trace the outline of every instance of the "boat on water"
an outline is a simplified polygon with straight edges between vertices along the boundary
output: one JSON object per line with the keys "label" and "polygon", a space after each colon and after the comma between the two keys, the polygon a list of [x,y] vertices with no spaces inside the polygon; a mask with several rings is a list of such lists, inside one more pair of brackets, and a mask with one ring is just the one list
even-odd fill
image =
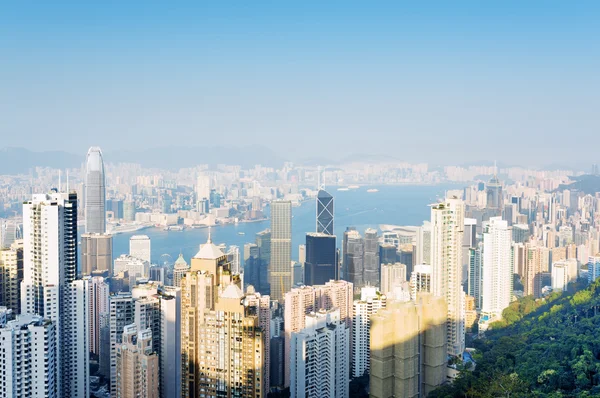
{"label": "boat on water", "polygon": [[241,231],[237,233],[239,234],[237,235],[245,235],[245,232]]}
{"label": "boat on water", "polygon": [[372,189],[368,189],[367,192],[370,193],[378,192],[378,189],[374,189],[374,188]]}
{"label": "boat on water", "polygon": [[337,191],[349,191],[349,188],[338,188]]}

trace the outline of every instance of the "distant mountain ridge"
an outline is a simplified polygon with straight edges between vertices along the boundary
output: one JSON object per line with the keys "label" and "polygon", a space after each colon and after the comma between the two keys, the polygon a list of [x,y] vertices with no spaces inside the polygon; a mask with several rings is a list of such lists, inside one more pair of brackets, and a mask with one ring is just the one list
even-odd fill
{"label": "distant mountain ridge", "polygon": [[36,167],[47,167],[64,169],[65,168],[75,168],[80,166],[84,160],[85,154],[81,156],[63,151],[50,151],[36,152],[23,148],[7,147],[0,149],[0,175],[28,174],[30,170]]}
{"label": "distant mountain ridge", "polygon": [[[181,168],[192,167],[202,164],[207,164],[214,167],[218,164],[239,165],[243,168],[248,168],[258,164],[267,167],[281,167],[285,160],[276,153],[265,147],[260,146],[238,147],[231,147],[217,146],[215,147],[165,147],[137,151],[133,150],[121,150],[115,151],[103,150],[104,162],[109,163],[137,163],[147,168],[156,168],[176,170]],[[30,170],[36,167],[47,167],[64,169],[81,167],[85,160],[86,152],[80,155],[62,151],[33,151],[23,148],[8,147],[0,149],[0,175],[28,174]]]}

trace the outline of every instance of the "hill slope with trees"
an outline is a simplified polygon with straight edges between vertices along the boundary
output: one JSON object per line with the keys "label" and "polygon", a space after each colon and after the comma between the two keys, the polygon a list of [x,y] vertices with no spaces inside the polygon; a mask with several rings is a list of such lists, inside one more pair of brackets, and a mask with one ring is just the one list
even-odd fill
{"label": "hill slope with trees", "polygon": [[477,351],[474,357],[477,364],[473,371],[463,371],[453,384],[440,387],[428,396],[433,398],[466,397],[600,397],[600,280],[577,292],[577,286],[571,286],[570,291],[562,294],[554,293],[544,299],[536,300],[528,296],[513,303],[503,312],[504,320],[492,325],[492,329],[486,332],[486,338],[474,341]]}

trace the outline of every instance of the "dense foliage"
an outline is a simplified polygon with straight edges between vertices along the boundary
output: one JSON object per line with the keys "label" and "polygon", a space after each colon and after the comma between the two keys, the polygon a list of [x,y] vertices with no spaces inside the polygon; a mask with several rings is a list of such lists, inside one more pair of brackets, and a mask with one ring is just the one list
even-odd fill
{"label": "dense foliage", "polygon": [[486,332],[485,339],[474,340],[476,368],[472,371],[463,371],[453,384],[441,387],[430,394],[432,398],[461,397],[587,397],[600,396],[600,280],[588,287],[577,291],[578,286],[574,285],[564,294],[555,293],[539,301],[528,296],[513,303],[503,313],[503,320],[492,325],[492,329]]}

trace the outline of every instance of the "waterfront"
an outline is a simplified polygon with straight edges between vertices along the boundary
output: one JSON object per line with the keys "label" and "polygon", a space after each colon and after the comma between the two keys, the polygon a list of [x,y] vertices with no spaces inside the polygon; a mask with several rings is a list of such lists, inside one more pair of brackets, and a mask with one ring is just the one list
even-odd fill
{"label": "waterfront", "polygon": [[[434,202],[443,195],[445,190],[455,188],[457,186],[439,185],[404,185],[364,187],[339,192],[335,187],[328,189],[335,199],[335,231],[338,247],[341,247],[341,240],[346,227],[354,225],[362,234],[367,227],[377,228],[381,224],[408,225],[421,225],[424,220],[428,220],[430,216],[429,204]],[[129,251],[129,238],[136,234],[148,235],[151,239],[151,248],[152,262],[161,264],[166,260],[173,262],[181,251],[187,262],[198,251],[199,245],[207,242],[208,228],[188,229],[181,231],[166,231],[160,228],[150,228],[139,231],[114,235],[113,248],[114,258]],[[224,225],[211,228],[213,243],[239,246],[242,257],[244,243],[254,242],[256,233],[270,227],[270,220],[265,221]],[[306,232],[315,232],[315,202],[311,200],[293,208],[292,231],[292,259],[296,260],[298,256],[298,245],[304,244]],[[366,192],[370,188],[378,189],[378,192]]]}

